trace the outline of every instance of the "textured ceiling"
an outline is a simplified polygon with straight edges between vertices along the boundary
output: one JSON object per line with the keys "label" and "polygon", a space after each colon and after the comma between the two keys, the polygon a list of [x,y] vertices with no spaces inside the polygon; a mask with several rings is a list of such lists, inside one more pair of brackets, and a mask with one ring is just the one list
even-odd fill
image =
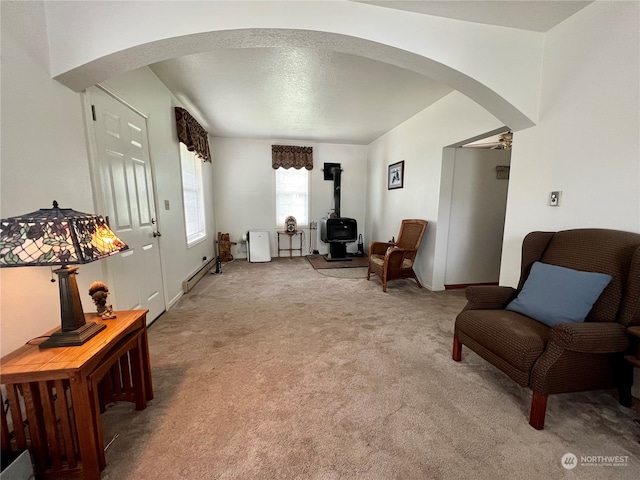
{"label": "textured ceiling", "polygon": [[256,138],[278,138],[337,143],[368,144],[392,128],[449,93],[452,89],[416,73],[380,62],[353,55],[308,48],[245,48],[241,49],[225,49],[173,59],[155,64],[151,68],[180,101],[197,106],[205,127],[213,136]]}
{"label": "textured ceiling", "polygon": [[[208,52],[170,59],[150,66],[156,75],[193,113],[212,136],[336,143],[367,144],[451,92],[451,88],[422,75],[391,65],[359,56],[336,52],[329,49],[305,48],[292,45],[291,47],[267,48],[221,48]],[[591,2],[556,1],[394,1],[390,2],[359,2],[372,4],[372,8],[394,8],[424,14],[540,31],[545,31]]]}

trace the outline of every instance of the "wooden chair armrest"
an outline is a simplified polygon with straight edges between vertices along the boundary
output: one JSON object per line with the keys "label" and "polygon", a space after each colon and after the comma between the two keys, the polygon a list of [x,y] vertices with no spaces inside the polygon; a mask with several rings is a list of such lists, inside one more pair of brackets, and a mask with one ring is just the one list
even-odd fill
{"label": "wooden chair armrest", "polygon": [[386,242],[371,242],[370,246],[369,247],[369,257],[373,254],[381,255],[385,255],[386,251],[387,251],[388,247],[396,245],[394,244],[396,243]]}
{"label": "wooden chair armrest", "polygon": [[387,264],[390,269],[394,270],[402,268],[404,259],[405,259],[407,253],[413,253],[414,250],[395,247],[396,248],[387,248],[385,255],[385,264]]}
{"label": "wooden chair armrest", "polygon": [[386,256],[397,255],[403,255],[403,257],[406,252],[415,252],[415,250],[410,249],[406,249],[398,247],[393,247],[395,248],[387,249],[385,254]]}

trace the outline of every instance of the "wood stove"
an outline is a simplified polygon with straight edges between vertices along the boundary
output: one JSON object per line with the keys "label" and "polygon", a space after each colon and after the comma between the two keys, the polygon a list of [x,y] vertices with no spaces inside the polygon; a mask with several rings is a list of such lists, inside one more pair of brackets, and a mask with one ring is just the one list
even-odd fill
{"label": "wood stove", "polygon": [[324,258],[328,261],[339,261],[352,260],[347,256],[346,247],[346,243],[351,243],[356,241],[358,236],[357,231],[357,223],[355,219],[340,216],[341,173],[342,171],[340,164],[330,163],[325,163],[324,174],[325,180],[333,180],[334,184],[334,215],[328,218],[322,218],[320,222],[320,235],[322,241],[330,244],[330,254]]}

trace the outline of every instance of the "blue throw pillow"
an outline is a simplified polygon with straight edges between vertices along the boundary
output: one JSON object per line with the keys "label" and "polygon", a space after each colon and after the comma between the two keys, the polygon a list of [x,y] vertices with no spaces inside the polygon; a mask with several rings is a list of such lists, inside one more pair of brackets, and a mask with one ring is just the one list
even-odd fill
{"label": "blue throw pillow", "polygon": [[583,322],[604,289],[610,282],[612,278],[609,274],[580,271],[539,262],[534,262],[530,274],[518,296],[506,306],[506,309],[522,314],[551,326],[562,323],[575,322]]}

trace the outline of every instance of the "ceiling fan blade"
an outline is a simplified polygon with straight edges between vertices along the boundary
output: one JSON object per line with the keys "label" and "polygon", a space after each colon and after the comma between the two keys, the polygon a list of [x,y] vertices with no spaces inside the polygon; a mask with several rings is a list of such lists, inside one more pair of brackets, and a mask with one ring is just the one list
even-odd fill
{"label": "ceiling fan blade", "polygon": [[481,148],[490,149],[501,148],[503,143],[499,142],[488,142],[486,143],[471,143],[473,144],[464,145],[464,147],[469,148]]}

